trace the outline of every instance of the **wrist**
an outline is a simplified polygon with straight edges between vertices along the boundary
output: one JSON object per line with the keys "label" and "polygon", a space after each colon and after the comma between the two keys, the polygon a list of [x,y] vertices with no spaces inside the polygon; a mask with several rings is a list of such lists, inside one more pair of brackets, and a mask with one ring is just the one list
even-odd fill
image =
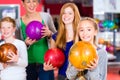
{"label": "wrist", "polygon": [[52,32],[50,30],[48,37],[48,39],[50,39],[52,35]]}

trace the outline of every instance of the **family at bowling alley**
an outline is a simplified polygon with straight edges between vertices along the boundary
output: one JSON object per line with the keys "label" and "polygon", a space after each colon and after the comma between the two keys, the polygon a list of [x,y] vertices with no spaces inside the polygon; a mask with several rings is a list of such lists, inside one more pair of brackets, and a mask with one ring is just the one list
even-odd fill
{"label": "family at bowling alley", "polygon": [[[50,13],[39,11],[37,11],[38,6],[41,0],[21,0],[21,3],[25,11],[25,14],[20,17],[19,22],[18,22],[13,18],[9,16],[6,16],[0,19],[0,31],[1,35],[0,44],[0,80],[107,80],[107,70],[108,58],[107,53],[113,54],[114,52],[114,45],[102,38],[97,37],[98,34],[100,29],[99,24],[96,19],[87,16],[83,17],[76,4],[72,2],[67,2],[63,4],[60,10],[59,15],[58,24],[59,26],[57,30],[56,29],[54,24],[53,19]],[[16,33],[20,33],[19,37],[21,38],[17,38]],[[21,25],[18,29],[17,24]],[[17,29],[21,30],[19,31],[21,32],[17,32]],[[102,46],[100,45],[104,46],[106,47],[100,47]]]}

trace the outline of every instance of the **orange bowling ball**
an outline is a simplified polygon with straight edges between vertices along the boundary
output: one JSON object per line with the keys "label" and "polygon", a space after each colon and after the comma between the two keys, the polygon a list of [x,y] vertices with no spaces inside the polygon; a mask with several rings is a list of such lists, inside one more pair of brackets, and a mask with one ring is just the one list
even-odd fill
{"label": "orange bowling ball", "polygon": [[89,65],[91,61],[94,61],[94,59],[97,59],[97,54],[96,50],[92,45],[91,43],[83,41],[80,41],[76,43],[71,47],[69,54],[69,60],[70,62],[75,68],[84,70],[85,68],[86,70],[88,63]]}
{"label": "orange bowling ball", "polygon": [[4,62],[5,63],[9,60],[11,60],[6,56],[9,56],[8,51],[10,50],[14,52],[16,55],[17,53],[17,49],[13,44],[9,43],[4,43],[6,44],[2,44],[0,47],[0,62]]}
{"label": "orange bowling ball", "polygon": [[104,44],[105,42],[106,41],[102,38],[99,38],[98,40],[98,44]]}

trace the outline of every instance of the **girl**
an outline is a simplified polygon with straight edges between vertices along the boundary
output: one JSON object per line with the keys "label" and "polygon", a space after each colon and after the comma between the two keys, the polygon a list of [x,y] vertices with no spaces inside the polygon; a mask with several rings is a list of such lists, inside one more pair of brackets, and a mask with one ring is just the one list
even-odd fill
{"label": "girl", "polygon": [[[91,63],[91,67],[89,64],[87,70],[88,70],[84,75],[86,80],[106,80],[107,68],[107,61],[108,61],[107,57],[107,53],[103,48],[99,48],[97,45],[95,39],[96,41],[96,36],[98,32],[98,26],[96,22],[95,23],[94,19],[86,17],[87,18],[83,18],[80,22],[77,31],[78,29],[78,35],[80,40],[83,41],[87,41],[91,43],[96,49],[98,54],[99,59],[92,62]],[[69,66],[66,72],[68,79],[72,80],[76,80],[79,78],[77,77],[78,73],[82,70],[77,70],[75,67],[70,64],[69,65]],[[77,39],[76,41],[78,41]]]}
{"label": "girl", "polygon": [[[65,80],[66,78],[66,72],[65,74],[68,64],[68,55],[70,47],[72,46],[75,40],[76,30],[78,29],[76,29],[80,20],[80,15],[79,11],[77,7],[74,3],[67,3],[63,5],[60,12],[59,22],[59,26],[58,31],[57,33],[53,34],[51,42],[51,48],[55,48],[56,47],[61,49],[62,50],[63,50],[65,57],[65,61],[62,67],[59,68],[58,77],[59,80]],[[48,63],[44,63],[44,68],[45,70],[49,70],[52,69],[52,65],[49,66],[49,61]]]}
{"label": "girl", "polygon": [[26,67],[28,62],[27,57],[27,50],[26,46],[24,42],[15,38],[14,35],[16,29],[16,25],[15,20],[9,17],[6,17],[0,20],[0,28],[2,35],[3,37],[4,35],[4,41],[0,43],[2,44],[7,43],[11,43],[15,45],[17,49],[17,55],[16,55],[11,51],[9,51],[9,55],[11,55],[7,57],[11,59],[8,61],[6,61],[8,62],[4,64],[3,62],[3,67],[4,65],[3,69],[1,71],[1,80],[26,80],[26,73],[25,69],[26,71],[25,67]]}

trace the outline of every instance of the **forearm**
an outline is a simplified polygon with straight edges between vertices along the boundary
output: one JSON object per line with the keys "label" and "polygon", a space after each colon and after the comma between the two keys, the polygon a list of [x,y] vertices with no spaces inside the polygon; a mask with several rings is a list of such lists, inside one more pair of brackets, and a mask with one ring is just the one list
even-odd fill
{"label": "forearm", "polygon": [[69,80],[75,80],[76,77],[79,71],[73,66],[70,64],[69,65],[67,69],[66,74],[66,75]]}
{"label": "forearm", "polygon": [[22,44],[18,44],[22,47],[18,49],[20,50],[18,51],[19,55],[18,61],[15,63],[16,65],[26,67],[28,63],[27,48],[26,45],[24,43],[20,43]]}

